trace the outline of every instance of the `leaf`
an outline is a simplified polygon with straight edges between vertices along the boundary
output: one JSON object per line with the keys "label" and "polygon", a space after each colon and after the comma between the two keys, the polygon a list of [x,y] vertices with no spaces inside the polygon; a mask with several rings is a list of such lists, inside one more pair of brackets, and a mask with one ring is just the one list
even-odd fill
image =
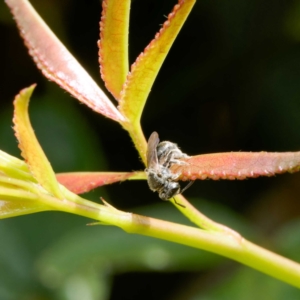
{"label": "leaf", "polygon": [[120,172],[76,172],[72,173],[64,173],[56,174],[57,180],[69,190],[76,194],[80,194],[88,192],[93,189],[97,188],[97,187],[129,179],[135,179],[139,178],[140,179],[145,178],[144,172],[130,172],[126,173]]}
{"label": "leaf", "polygon": [[29,172],[27,164],[23,161],[8,154],[3,151],[0,150],[0,171],[9,177],[27,181],[35,180]]}
{"label": "leaf", "polygon": [[21,181],[16,179],[10,178],[5,175],[0,175],[0,219],[8,218],[27,214],[39,212],[47,210],[51,210],[52,208],[38,201],[39,197],[32,192],[32,186],[30,181]]}
{"label": "leaf", "polygon": [[0,219],[1,219],[39,212],[53,209],[39,202],[38,196],[34,193],[34,189],[40,190],[35,180],[30,173],[27,166],[24,161],[22,161],[0,150]]}
{"label": "leaf", "polygon": [[99,50],[99,59],[101,75],[106,87],[116,99],[119,99],[120,94],[128,72],[128,34],[129,22],[130,0],[104,0],[102,3],[102,15],[100,25],[100,41],[98,42]]}
{"label": "leaf", "polygon": [[37,66],[47,78],[55,82],[76,98],[97,112],[107,117],[119,122],[124,121],[124,117],[120,113],[94,81],[78,62],[70,53],[44,22],[27,0],[5,0],[6,4],[9,6],[21,33],[27,47]]}
{"label": "leaf", "polygon": [[29,100],[35,86],[34,84],[30,87],[22,90],[19,95],[17,95],[14,101],[14,118],[13,118],[15,134],[19,142],[19,148],[21,149],[21,153],[23,157],[26,161],[31,172],[36,180],[49,192],[62,200],[63,197],[58,185],[55,175],[49,162],[37,140],[31,125],[28,114],[28,106]]}
{"label": "leaf", "polygon": [[281,153],[257,152],[230,152],[226,153],[221,153],[207,154],[195,156],[186,159],[182,159],[186,164],[181,165],[175,164],[169,169],[175,174],[180,174],[177,180],[194,180],[198,179],[203,180],[207,178],[216,180],[221,179],[227,179],[231,180],[236,179],[255,178],[261,176],[272,176],[276,174],[280,174],[286,172],[295,172],[299,171],[300,165],[300,152],[285,152]]}
{"label": "leaf", "polygon": [[155,37],[145,49],[138,57],[135,62],[131,67],[131,71],[128,75],[121,94],[120,105],[120,111],[135,125],[139,123],[144,106],[149,93],[160,68],[172,45],[176,37],[184,23],[196,0],[179,0],[178,4],[175,6],[160,30],[155,36]]}
{"label": "leaf", "polygon": [[276,249],[280,249],[280,252],[283,253],[290,258],[297,261],[300,261],[300,254],[299,250],[300,244],[300,238],[299,234],[294,234],[300,232],[300,218],[296,218],[283,224],[280,228],[276,228],[276,232],[272,235],[272,240],[276,247]]}
{"label": "leaf", "polygon": [[253,299],[265,299],[280,300],[284,299],[295,300],[299,299],[299,290],[275,279],[249,268],[244,267],[234,268],[227,267],[225,272],[222,274],[219,273],[218,279],[211,285],[207,287],[202,283],[198,288],[193,295],[193,299],[217,300],[232,299],[252,300]]}
{"label": "leaf", "polygon": [[12,200],[14,201],[4,200],[0,200],[0,219],[8,218],[28,214],[35,213],[52,209],[50,208],[45,205],[35,202],[31,201],[20,201]]}

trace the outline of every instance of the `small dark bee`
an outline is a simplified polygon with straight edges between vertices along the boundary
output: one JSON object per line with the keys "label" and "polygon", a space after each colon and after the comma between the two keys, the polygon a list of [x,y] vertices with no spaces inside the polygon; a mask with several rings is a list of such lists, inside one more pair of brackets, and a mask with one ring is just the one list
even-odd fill
{"label": "small dark bee", "polygon": [[147,167],[144,171],[147,173],[148,177],[147,181],[150,189],[155,192],[156,191],[158,192],[161,199],[166,201],[187,189],[193,182],[190,182],[185,188],[181,190],[180,184],[174,180],[178,179],[178,175],[171,173],[169,169],[173,164],[185,164],[185,162],[179,160],[182,158],[187,158],[188,156],[181,151],[176,144],[166,141],[159,143],[159,138],[157,132],[153,132],[150,137],[148,141],[147,156]]}
{"label": "small dark bee", "polygon": [[[169,168],[174,164],[183,164],[185,163],[179,160],[179,159],[183,158],[187,158],[189,157],[185,154],[181,152],[181,151],[176,144],[168,141],[164,141],[160,143],[159,143],[156,148],[157,153],[158,163],[163,166]],[[149,148],[149,144],[148,142],[148,146]],[[158,134],[155,132],[154,132],[154,133]]]}

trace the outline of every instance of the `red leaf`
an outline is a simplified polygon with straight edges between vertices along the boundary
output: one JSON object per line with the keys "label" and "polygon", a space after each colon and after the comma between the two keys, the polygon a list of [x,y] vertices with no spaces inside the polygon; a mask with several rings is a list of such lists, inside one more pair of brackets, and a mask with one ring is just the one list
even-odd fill
{"label": "red leaf", "polygon": [[10,7],[26,45],[37,66],[47,78],[55,82],[76,98],[97,112],[107,117],[119,122],[125,119],[85,70],[53,33],[40,17],[28,1],[22,0],[5,0],[6,4]]}
{"label": "red leaf", "polygon": [[128,179],[135,176],[137,172],[122,173],[124,172],[106,172],[108,173],[100,172],[75,172],[73,173],[64,173],[56,174],[57,180],[68,189],[76,194],[80,194],[88,192],[93,189],[97,188],[97,187]]}
{"label": "red leaf", "polygon": [[194,180],[198,179],[203,180],[209,178],[214,180],[223,179],[228,179],[230,180],[237,179],[241,180],[247,178],[253,178],[261,176],[271,176],[286,172],[294,172],[299,171],[300,165],[300,152],[287,152],[279,153],[257,152],[230,152],[228,153],[218,153],[195,156],[181,160],[187,163],[186,165],[181,165],[175,164],[171,167],[171,171],[175,174],[180,174],[177,180]]}

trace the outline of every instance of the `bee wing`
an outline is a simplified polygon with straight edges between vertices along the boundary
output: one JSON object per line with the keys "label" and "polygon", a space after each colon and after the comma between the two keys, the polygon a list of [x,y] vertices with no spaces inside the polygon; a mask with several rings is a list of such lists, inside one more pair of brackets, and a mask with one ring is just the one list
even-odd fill
{"label": "bee wing", "polygon": [[156,149],[159,142],[159,137],[157,132],[153,132],[150,136],[148,140],[147,151],[147,167],[150,168],[156,169],[158,165],[157,151]]}

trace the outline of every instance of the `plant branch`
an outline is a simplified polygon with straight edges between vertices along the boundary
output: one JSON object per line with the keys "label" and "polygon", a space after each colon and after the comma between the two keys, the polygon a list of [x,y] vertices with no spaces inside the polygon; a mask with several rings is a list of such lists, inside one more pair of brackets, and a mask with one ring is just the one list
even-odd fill
{"label": "plant branch", "polygon": [[[246,240],[239,235],[226,234],[219,232],[210,232],[200,229],[178,224],[125,212],[120,211],[108,205],[98,205],[94,203],[89,207],[89,201],[86,200],[84,205],[67,201],[61,201],[57,199],[55,203],[57,209],[87,217],[98,221],[103,224],[113,225],[121,228],[129,233],[139,234],[169,241],[208,251],[224,256],[246,265],[294,286],[300,288],[300,266],[299,264],[260,247]],[[44,196],[44,204],[51,204],[53,207],[53,200]]]}
{"label": "plant branch", "polygon": [[[177,195],[174,200],[171,201],[181,213],[187,217],[191,222],[195,224],[199,227],[208,231],[215,232],[223,233],[229,235],[230,235],[234,238],[241,238],[240,234],[226,226],[216,222],[207,217],[199,211],[186,199],[181,195]],[[180,203],[180,205],[177,204]]]}
{"label": "plant branch", "polygon": [[132,124],[127,122],[123,122],[122,125],[125,130],[128,131],[129,134],[144,164],[146,167],[146,157],[147,147],[147,143],[145,138],[140,124],[139,123],[135,124]]}

